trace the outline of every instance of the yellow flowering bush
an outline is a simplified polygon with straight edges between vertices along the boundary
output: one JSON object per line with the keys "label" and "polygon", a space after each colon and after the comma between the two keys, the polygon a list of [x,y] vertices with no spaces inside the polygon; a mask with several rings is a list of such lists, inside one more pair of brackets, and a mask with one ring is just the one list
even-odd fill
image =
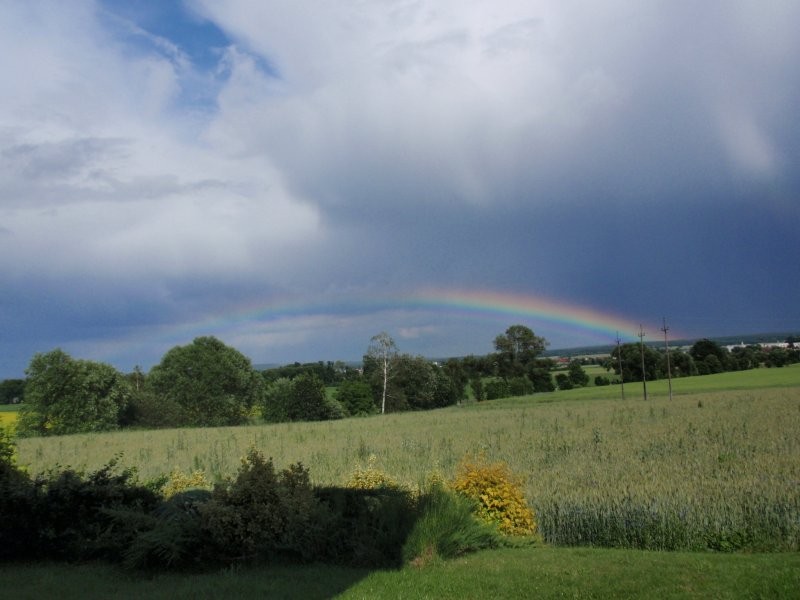
{"label": "yellow flowering bush", "polygon": [[477,516],[485,521],[496,524],[501,532],[507,535],[526,536],[535,534],[537,528],[533,512],[526,502],[522,489],[522,481],[513,474],[505,462],[488,463],[483,455],[475,457],[465,457],[459,465],[456,476],[451,483],[451,489],[477,502]]}
{"label": "yellow flowering bush", "polygon": [[165,498],[170,498],[179,493],[192,489],[211,489],[211,484],[206,478],[205,473],[201,470],[196,470],[188,475],[176,470],[169,475],[169,478],[162,488],[162,492]]}
{"label": "yellow flowering bush", "polygon": [[351,475],[345,487],[356,489],[378,489],[382,488],[397,489],[401,488],[397,481],[380,469],[376,467],[377,457],[373,454],[368,457],[368,462],[367,467],[363,470],[359,464]]}

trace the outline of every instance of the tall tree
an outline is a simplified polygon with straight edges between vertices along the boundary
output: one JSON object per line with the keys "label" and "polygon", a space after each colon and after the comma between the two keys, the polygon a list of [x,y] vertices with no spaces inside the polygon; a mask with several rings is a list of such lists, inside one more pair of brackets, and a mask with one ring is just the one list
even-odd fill
{"label": "tall tree", "polygon": [[505,333],[496,337],[494,343],[497,352],[496,359],[498,374],[506,378],[524,375],[529,365],[535,361],[536,357],[544,351],[548,343],[543,337],[536,336],[531,329],[523,325],[511,325]]}
{"label": "tall tree", "polygon": [[396,344],[389,334],[385,332],[381,332],[371,338],[371,342],[367,351],[367,357],[377,362],[381,371],[382,379],[381,412],[384,415],[386,408],[386,400],[391,366],[393,361],[397,355],[398,350]]}
{"label": "tall tree", "polygon": [[124,376],[110,365],[93,361],[73,359],[59,348],[48,353],[34,355],[26,372],[27,377],[25,397],[17,427],[21,434],[36,434],[40,435],[65,434],[115,429],[119,426],[120,418],[130,399],[130,387]]}
{"label": "tall tree", "polygon": [[190,345],[174,347],[165,354],[160,364],[152,369],[147,378],[147,384],[156,395],[175,403],[183,409],[187,425],[204,426],[235,425],[246,422],[251,408],[261,402],[265,387],[261,374],[254,370],[249,359],[235,349],[212,337],[198,337]]}

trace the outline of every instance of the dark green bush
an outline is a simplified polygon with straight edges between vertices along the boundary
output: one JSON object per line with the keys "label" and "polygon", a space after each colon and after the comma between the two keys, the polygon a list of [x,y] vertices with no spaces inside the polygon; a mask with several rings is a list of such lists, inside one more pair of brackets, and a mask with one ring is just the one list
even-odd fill
{"label": "dark green bush", "polygon": [[324,543],[319,546],[316,560],[349,566],[374,567],[399,566],[402,562],[402,548],[418,516],[417,502],[412,494],[406,490],[385,487],[369,489],[326,487],[316,489],[316,494],[325,508],[326,523]]}
{"label": "dark green bush", "polygon": [[123,510],[144,514],[154,509],[158,502],[158,496],[150,490],[133,482],[133,471],[127,470],[115,474],[116,460],[110,461],[105,467],[87,476],[70,469],[38,476],[33,480],[13,463],[13,454],[7,450],[14,447],[4,434],[0,440],[0,560],[49,559],[81,560],[94,558],[119,559],[131,540],[129,528],[119,526],[110,511]]}
{"label": "dark green bush", "polygon": [[[313,488],[305,468],[299,463],[279,472],[258,451],[250,450],[235,479],[216,486],[214,491],[192,489],[165,499],[152,489],[137,483],[132,470],[117,471],[115,459],[98,471],[86,475],[67,468],[31,479],[13,463],[13,443],[0,435],[0,560],[109,560],[136,569],[194,569],[245,562],[279,561],[322,562],[361,567],[401,566],[405,552],[412,554],[431,545],[439,556],[449,556],[493,544],[489,530],[477,526],[467,505],[443,491],[421,496],[399,488],[359,489],[331,487]],[[416,532],[413,545],[406,544],[412,530]]]}
{"label": "dark green bush", "polygon": [[509,395],[514,396],[521,396],[534,393],[534,387],[531,381],[526,376],[520,376],[509,379],[508,386]]}
{"label": "dark green bush", "polygon": [[101,469],[87,476],[70,469],[38,477],[34,482],[38,497],[39,536],[44,553],[47,557],[74,560],[101,558],[119,560],[131,540],[131,531],[117,522],[111,511],[124,510],[143,514],[151,511],[159,504],[158,496],[151,490],[135,483],[133,471],[128,469],[115,473],[117,462],[115,458]]}
{"label": "dark green bush", "polygon": [[308,472],[299,462],[277,474],[271,459],[267,460],[257,451],[251,450],[244,461],[235,480],[215,487],[210,500],[199,507],[201,523],[214,547],[214,552],[225,562],[260,560],[282,557],[309,560],[315,558],[315,551],[324,535],[322,509],[310,483]]}
{"label": "dark green bush", "polygon": [[15,462],[15,448],[10,435],[0,427],[0,560],[21,560],[35,557],[38,552],[38,496],[36,487],[27,474],[18,468]]}
{"label": "dark green bush", "polygon": [[486,383],[484,387],[486,400],[490,400],[509,397],[510,396],[510,392],[508,384],[504,379],[493,379]]}
{"label": "dark green bush", "polygon": [[116,511],[114,515],[120,525],[130,527],[135,533],[123,556],[124,567],[138,569],[177,569],[196,568],[220,562],[211,552],[210,543],[207,533],[203,530],[200,517],[201,506],[210,500],[211,492],[199,488],[178,493],[165,501],[149,514],[143,514],[130,511]]}

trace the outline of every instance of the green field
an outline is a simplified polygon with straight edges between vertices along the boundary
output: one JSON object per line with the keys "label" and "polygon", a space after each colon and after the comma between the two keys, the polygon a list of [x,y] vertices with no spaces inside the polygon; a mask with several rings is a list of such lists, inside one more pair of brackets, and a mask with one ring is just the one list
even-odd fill
{"label": "green field", "polygon": [[[690,394],[731,390],[751,390],[778,387],[800,386],[800,363],[782,368],[764,368],[745,371],[727,372],[719,374],[671,379],[673,395]],[[547,397],[553,400],[621,398],[621,385],[595,387],[591,385],[588,387],[554,392],[550,394],[539,394],[534,397],[540,399]],[[667,396],[669,382],[665,379],[646,382],[648,395]],[[623,387],[627,398],[643,398],[643,382],[626,382]],[[585,368],[592,382],[596,374],[602,374],[610,378],[617,377],[612,373],[608,373],[601,367],[591,366]]]}
{"label": "green field", "polygon": [[[122,454],[122,465],[135,467],[142,479],[152,479],[167,472],[203,470],[211,481],[234,475],[247,449],[254,446],[281,466],[300,461],[308,466],[315,483],[341,485],[357,466],[375,454],[379,467],[406,484],[415,485],[433,471],[450,478],[463,455],[482,453],[492,460],[503,460],[526,479],[526,495],[538,514],[546,538],[563,544],[586,543],[690,550],[703,545],[699,530],[710,521],[721,539],[708,540],[709,545],[770,547],[770,541],[757,539],[747,522],[782,523],[786,515],[799,514],[796,482],[800,480],[800,416],[797,381],[800,367],[685,378],[670,402],[664,393],[666,382],[654,382],[648,402],[631,392],[623,402],[619,397],[603,398],[607,388],[592,388],[480,403],[421,413],[404,413],[338,421],[217,428],[119,432],[19,440],[19,460],[35,474],[58,464],[91,470],[102,467],[111,457]],[[794,548],[800,534],[800,519],[785,529],[779,547]],[[624,523],[636,523],[628,529],[646,532],[652,539],[625,539]],[[610,540],[595,530],[600,526],[618,531]],[[764,387],[768,376],[774,377],[776,387]],[[678,529],[680,539],[666,539]],[[716,387],[725,391],[702,391]]]}
{"label": "green field", "polygon": [[0,565],[0,586],[4,598],[125,599],[299,598],[303,600],[385,598],[477,599],[496,598],[610,598],[674,599],[796,598],[800,583],[800,554],[746,554],[680,553],[546,547],[487,551],[420,569],[384,570],[372,571],[324,566],[291,567],[273,566],[232,569],[206,574],[165,574],[149,576],[135,575],[102,565]]}
{"label": "green field", "polygon": [[19,405],[0,405],[0,427],[11,425],[15,423],[18,417]]}
{"label": "green field", "polygon": [[[380,468],[412,486],[434,470],[451,477],[462,455],[478,452],[505,461],[526,480],[525,490],[548,544],[558,546],[600,545],[613,547],[697,550],[791,551],[774,555],[654,552],[547,547],[490,552],[417,571],[411,569],[358,575],[352,582],[353,572],[330,571],[331,582],[341,575],[348,597],[390,597],[392,590],[408,588],[407,597],[560,596],[647,596],[642,589],[671,590],[672,597],[734,597],[754,595],[789,598],[798,586],[800,532],[800,366],[673,380],[674,400],[667,399],[665,381],[649,383],[650,400],[642,401],[640,384],[626,385],[626,400],[621,400],[619,386],[573,390],[459,406],[440,410],[317,423],[299,423],[226,428],[122,432],[19,440],[19,460],[34,473],[59,464],[95,470],[120,452],[124,466],[135,466],[143,480],[177,469],[186,472],[202,468],[211,479],[234,475],[246,450],[253,445],[280,465],[302,460],[317,484],[342,484],[355,467],[375,455]],[[178,596],[193,595],[184,578],[170,576],[165,579]],[[282,576],[298,587],[317,571],[288,570]],[[259,569],[244,577],[253,587],[266,585]],[[210,576],[216,585],[233,585],[223,576]],[[146,582],[136,580],[128,590],[145,589]],[[120,585],[112,574],[108,576],[110,585]],[[618,575],[596,576],[605,569]],[[6,569],[1,576],[14,578]]]}

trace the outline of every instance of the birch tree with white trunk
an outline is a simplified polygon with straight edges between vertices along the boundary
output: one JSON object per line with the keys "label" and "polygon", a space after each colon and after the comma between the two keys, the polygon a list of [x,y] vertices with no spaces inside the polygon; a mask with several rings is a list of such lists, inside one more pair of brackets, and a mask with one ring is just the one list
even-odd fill
{"label": "birch tree with white trunk", "polygon": [[396,357],[398,350],[396,344],[389,334],[385,332],[381,332],[371,338],[371,342],[366,354],[380,365],[383,380],[382,387],[381,415],[385,413],[388,382],[392,361]]}

